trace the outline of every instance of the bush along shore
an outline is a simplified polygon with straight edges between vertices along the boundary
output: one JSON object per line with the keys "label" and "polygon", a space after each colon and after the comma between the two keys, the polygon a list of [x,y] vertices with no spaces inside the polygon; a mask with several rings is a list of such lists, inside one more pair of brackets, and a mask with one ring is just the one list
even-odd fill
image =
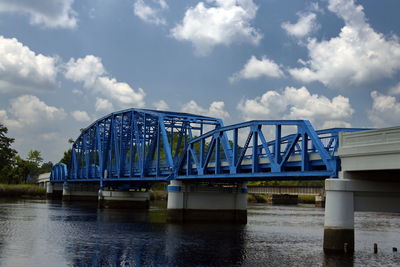
{"label": "bush along shore", "polygon": [[[248,194],[248,202],[251,203],[268,203],[268,200],[270,196],[267,194]],[[315,203],[315,195],[298,195],[298,203],[313,204]]]}
{"label": "bush along shore", "polygon": [[43,198],[43,200],[46,196],[46,190],[43,188],[39,186],[30,184],[0,184],[0,198],[5,197],[26,198]]}

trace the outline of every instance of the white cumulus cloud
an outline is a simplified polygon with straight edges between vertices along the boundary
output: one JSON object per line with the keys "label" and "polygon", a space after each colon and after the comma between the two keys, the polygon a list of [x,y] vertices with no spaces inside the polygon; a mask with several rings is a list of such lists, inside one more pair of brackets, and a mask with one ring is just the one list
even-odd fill
{"label": "white cumulus cloud", "polygon": [[0,35],[0,93],[17,91],[22,92],[34,92],[45,91],[56,87],[57,66],[56,65],[57,59],[54,57],[48,57],[41,54],[37,54],[28,47],[24,45],[15,38],[6,38]]}
{"label": "white cumulus cloud", "polygon": [[224,109],[226,104],[222,101],[216,101],[212,102],[208,108],[204,108],[200,106],[193,100],[191,100],[183,105],[181,109],[182,112],[192,113],[195,114],[207,116],[220,118],[223,119],[227,118],[230,116],[228,112]]}
{"label": "white cumulus cloud", "polygon": [[75,82],[83,82],[85,87],[89,87],[93,86],[96,81],[98,77],[106,73],[106,72],[102,63],[101,58],[92,55],[88,55],[84,58],[80,58],[76,59],[72,58],[64,65],[66,70],[64,74],[66,78]]}
{"label": "white cumulus cloud", "polygon": [[209,54],[216,45],[229,45],[233,43],[246,42],[254,44],[258,44],[262,37],[262,35],[258,30],[251,26],[251,21],[256,17],[257,7],[252,0],[209,0],[205,3],[200,1],[195,7],[188,8],[181,23],[177,25],[171,31],[171,35],[176,39],[182,41],[187,41],[192,42],[197,55],[204,56]]}
{"label": "white cumulus cloud", "polygon": [[95,110],[99,112],[101,111],[108,112],[112,112],[114,108],[111,102],[106,99],[102,98],[96,98],[95,109]]}
{"label": "white cumulus cloud", "polygon": [[16,13],[28,16],[31,24],[36,25],[40,25],[49,28],[75,28],[77,25],[77,13],[72,7],[74,0],[34,0],[36,1],[28,0],[2,0],[0,3],[0,12]]}
{"label": "white cumulus cloud", "polygon": [[72,111],[71,114],[72,117],[79,122],[86,122],[91,121],[91,119],[87,112],[86,111],[74,110],[76,111]]}
{"label": "white cumulus cloud", "polygon": [[139,107],[139,108],[144,106],[144,101],[145,93],[143,89],[138,87],[137,91],[130,87],[130,85],[124,82],[118,82],[115,78],[103,77],[99,77],[96,82],[95,86],[96,90],[100,92],[109,98],[115,100],[122,107],[128,108],[133,107]]}
{"label": "white cumulus cloud", "polygon": [[66,126],[65,121],[67,115],[63,108],[53,106],[48,104],[41,100],[37,96],[29,95],[23,95],[9,100],[9,107],[5,110],[0,110],[0,120],[9,130],[9,135],[15,138],[14,148],[22,155],[32,149],[36,149],[43,152],[43,157],[53,160],[60,160],[62,153],[67,147],[67,138],[69,127]]}
{"label": "white cumulus cloud", "polygon": [[164,25],[166,24],[166,20],[162,16],[161,12],[167,9],[168,9],[168,5],[165,0],[153,0],[153,5],[149,5],[149,3],[146,4],[144,0],[135,0],[133,6],[133,10],[135,15],[145,22],[148,23],[158,25]]}
{"label": "white cumulus cloud", "polygon": [[372,108],[369,112],[369,119],[371,120],[375,127],[379,127],[396,126],[400,124],[400,102],[393,96],[382,94],[376,91],[371,92],[371,97],[373,101]]}
{"label": "white cumulus cloud", "polygon": [[[140,88],[136,90],[126,83],[117,81],[115,78],[109,77],[101,61],[101,58],[90,55],[85,56],[87,57],[76,59],[71,59],[64,66],[65,70],[64,77],[75,82],[83,82],[85,88],[89,89],[93,94],[100,94],[107,98],[108,101],[114,101],[115,104],[121,108],[142,107],[144,106],[144,100],[145,94],[144,90]],[[104,109],[105,104],[109,108],[113,106],[103,103],[96,101],[95,109]]]}
{"label": "white cumulus cloud", "polygon": [[325,85],[331,87],[337,87],[360,86],[384,78],[391,77],[400,70],[400,45],[398,36],[387,36],[375,31],[367,21],[361,5],[357,5],[354,0],[329,0],[328,9],[344,20],[345,24],[342,28],[339,35],[328,40],[318,41],[313,38],[308,40],[307,48],[309,55],[309,61],[300,60],[304,63],[304,67],[288,69],[294,78],[304,82],[320,81]]}
{"label": "white cumulus cloud", "polygon": [[36,132],[41,132],[56,128],[54,122],[61,121],[67,116],[63,109],[48,105],[37,97],[32,95],[23,95],[10,100],[10,106],[8,110],[0,110],[0,120],[13,132],[18,135],[26,136],[28,131],[31,133]]}
{"label": "white cumulus cloud", "polygon": [[163,100],[161,100],[153,103],[153,107],[157,110],[169,110],[170,108],[168,104]]}
{"label": "white cumulus cloud", "polygon": [[264,55],[259,61],[255,56],[251,56],[251,57],[244,66],[242,70],[232,75],[229,79],[230,82],[234,82],[243,79],[255,79],[263,76],[268,77],[279,78],[285,76],[279,65],[274,62],[274,61],[269,59]]}
{"label": "white cumulus cloud", "polygon": [[285,22],[281,24],[281,26],[288,34],[297,38],[302,38],[306,36],[307,36],[318,28],[318,25],[316,21],[316,14],[312,13],[298,13],[298,17],[299,17],[298,21],[295,23]]}
{"label": "white cumulus cloud", "polygon": [[400,95],[400,82],[398,83],[389,90],[390,94]]}
{"label": "white cumulus cloud", "polygon": [[346,120],[350,119],[354,111],[350,104],[349,99],[340,95],[330,99],[324,96],[316,94],[311,94],[306,87],[297,88],[291,87],[286,87],[282,93],[273,90],[265,92],[262,96],[257,97],[253,99],[245,99],[240,102],[237,107],[245,120],[260,119],[303,119],[310,120],[316,128],[351,126]]}

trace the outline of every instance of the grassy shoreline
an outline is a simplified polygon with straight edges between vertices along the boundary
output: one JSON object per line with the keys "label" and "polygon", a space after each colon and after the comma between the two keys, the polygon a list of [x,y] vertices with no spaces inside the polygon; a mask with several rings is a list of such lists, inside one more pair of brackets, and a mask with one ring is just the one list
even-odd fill
{"label": "grassy shoreline", "polygon": [[46,190],[43,188],[36,185],[28,184],[0,184],[0,197],[5,197],[26,198],[45,198],[46,196]]}
{"label": "grassy shoreline", "polygon": [[[251,203],[267,203],[269,195],[267,194],[248,194],[248,202]],[[315,202],[315,196],[313,195],[298,195],[298,203],[310,204],[314,204]]]}
{"label": "grassy shoreline", "polygon": [[[46,192],[45,188],[40,187],[36,185],[28,184],[0,184],[0,197],[27,198],[37,198],[42,199],[46,198]],[[248,203],[268,203],[268,194],[248,194]],[[150,190],[150,201],[167,200],[167,190]],[[298,195],[298,203],[307,203],[311,204],[315,203],[315,195]]]}

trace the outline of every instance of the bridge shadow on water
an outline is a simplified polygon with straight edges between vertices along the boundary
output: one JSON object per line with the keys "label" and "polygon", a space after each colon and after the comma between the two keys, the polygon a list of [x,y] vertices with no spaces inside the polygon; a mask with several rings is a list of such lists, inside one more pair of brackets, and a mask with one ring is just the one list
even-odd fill
{"label": "bridge shadow on water", "polygon": [[186,266],[194,265],[213,266],[241,265],[245,256],[244,249],[245,237],[244,225],[207,224],[166,224],[166,214],[165,203],[159,203],[148,210],[98,210],[96,203],[84,203],[84,204],[60,202],[56,204],[69,211],[65,215],[52,216],[51,220],[61,221],[72,225],[77,224],[82,226],[70,227],[59,233],[64,233],[65,252],[68,259],[73,266]]}
{"label": "bridge shadow on water", "polygon": [[60,205],[67,212],[57,215],[51,215],[51,220],[60,222],[66,227],[59,232],[62,236],[66,258],[70,265],[75,266],[253,266],[257,265],[266,266],[306,266],[303,264],[312,264],[309,266],[353,266],[353,256],[344,257],[340,255],[324,255],[321,247],[314,258],[302,259],[303,255],[292,250],[290,243],[286,249],[274,246],[274,236],[264,238],[261,242],[253,237],[255,233],[246,225],[214,223],[198,223],[174,224],[166,223],[166,214],[165,203],[159,203],[151,206],[149,210],[98,210],[96,202],[83,204],[60,202],[51,205]]}

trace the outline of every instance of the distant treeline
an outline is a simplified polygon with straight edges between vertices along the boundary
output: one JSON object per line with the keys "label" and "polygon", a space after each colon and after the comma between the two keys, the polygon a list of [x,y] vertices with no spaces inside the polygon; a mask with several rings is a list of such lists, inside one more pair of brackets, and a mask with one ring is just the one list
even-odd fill
{"label": "distant treeline", "polygon": [[15,139],[13,138],[7,137],[8,129],[4,125],[0,123],[0,183],[5,184],[9,184],[32,183],[39,174],[45,172],[50,172],[53,165],[53,162],[44,162],[40,151],[34,150],[29,151],[27,158],[23,159],[11,146]]}

